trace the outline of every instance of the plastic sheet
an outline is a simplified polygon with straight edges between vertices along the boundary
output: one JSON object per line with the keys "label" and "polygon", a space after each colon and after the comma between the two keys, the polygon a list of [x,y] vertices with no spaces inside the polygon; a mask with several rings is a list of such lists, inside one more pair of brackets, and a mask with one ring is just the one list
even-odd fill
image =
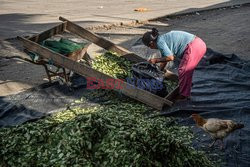
{"label": "plastic sheet", "polygon": [[[174,107],[164,111],[161,115],[170,116],[174,116],[180,118],[180,123],[184,125],[193,126],[193,130],[198,138],[194,140],[194,145],[196,148],[220,154],[220,158],[225,162],[224,166],[231,167],[250,167],[250,144],[249,140],[250,136],[250,68],[250,62],[242,60],[233,54],[224,55],[208,49],[206,54],[195,71],[193,78],[193,84],[191,96],[191,100],[189,101],[176,103]],[[212,139],[202,130],[196,127],[194,121],[189,116],[193,113],[198,113],[205,118],[211,118],[230,119],[245,125],[244,129],[237,130],[230,134],[224,141],[225,150],[221,151],[216,146],[208,150],[208,145],[212,143]]]}
{"label": "plastic sheet", "polygon": [[151,64],[148,62],[143,62],[135,64],[132,67],[132,76],[135,81],[135,86],[148,91],[159,96],[163,97],[167,95],[168,94],[167,89],[164,83],[163,82],[164,78],[164,74],[158,67],[158,66]]}
{"label": "plastic sheet", "polygon": [[[0,97],[0,127],[11,126],[18,125],[28,121],[32,121],[38,119],[47,115],[51,113],[59,111],[64,110],[70,105],[81,98],[83,95],[89,92],[86,88],[86,78],[78,76],[72,76],[73,81],[71,87],[64,85],[60,84],[60,82],[56,82],[52,84],[44,84],[39,86],[17,94],[3,97]],[[90,101],[89,104],[83,104],[86,105],[94,105]]]}

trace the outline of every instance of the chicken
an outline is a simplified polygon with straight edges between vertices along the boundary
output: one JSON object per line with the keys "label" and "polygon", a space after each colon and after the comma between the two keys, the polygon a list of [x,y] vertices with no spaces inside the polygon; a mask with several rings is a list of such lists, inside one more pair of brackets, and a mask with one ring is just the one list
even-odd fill
{"label": "chicken", "polygon": [[197,126],[201,128],[206,132],[211,135],[212,139],[214,140],[213,143],[208,147],[212,147],[218,139],[219,141],[220,139],[221,143],[220,149],[224,148],[223,147],[223,139],[230,133],[237,129],[240,129],[244,127],[244,124],[240,124],[235,122],[231,120],[225,120],[214,118],[205,119],[203,118],[198,114],[192,114],[191,116],[196,123]]}

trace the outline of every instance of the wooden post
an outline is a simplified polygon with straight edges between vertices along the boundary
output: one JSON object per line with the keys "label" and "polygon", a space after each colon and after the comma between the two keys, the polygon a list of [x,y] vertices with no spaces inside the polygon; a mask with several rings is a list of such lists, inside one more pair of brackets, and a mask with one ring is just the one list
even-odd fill
{"label": "wooden post", "polygon": [[176,96],[180,95],[179,94],[179,86],[178,86],[164,98],[166,98],[166,99],[171,101],[175,100]]}
{"label": "wooden post", "polygon": [[[87,77],[94,77],[97,79],[101,79],[104,83],[109,79],[115,79],[111,77],[96,70],[95,70],[88,66],[77,62],[70,59],[60,54],[50,50],[47,48],[40,45],[39,44],[24,38],[20,37],[17,38],[22,42],[24,47],[31,51],[36,53],[42,56],[42,57],[50,60],[56,64],[73,71],[79,74],[80,75]],[[168,105],[171,106],[172,102],[166,99],[162,98],[147,91],[140,89],[139,89],[128,83],[124,82],[123,85],[123,89],[115,89],[113,90],[119,91],[125,95],[126,95],[134,99],[144,103],[156,109],[161,110],[164,105]]]}
{"label": "wooden post", "polygon": [[66,27],[66,23],[67,24],[65,21],[64,23],[60,23],[62,24],[56,26],[52,28],[37,35],[31,36],[33,37],[27,38],[30,40],[38,43],[43,41],[57,34],[59,34],[63,33]]}

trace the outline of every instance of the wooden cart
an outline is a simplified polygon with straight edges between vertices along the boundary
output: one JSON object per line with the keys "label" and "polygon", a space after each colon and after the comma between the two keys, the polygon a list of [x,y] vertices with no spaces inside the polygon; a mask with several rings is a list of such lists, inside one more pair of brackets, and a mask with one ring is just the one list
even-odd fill
{"label": "wooden cart", "polygon": [[[59,34],[65,32],[69,32],[89,41],[107,50],[115,52],[121,55],[125,58],[135,63],[145,61],[145,60],[134,53],[131,52],[126,49],[119,46],[106,39],[101,37],[97,35],[62,17],[58,19],[64,22],[48,30],[39,34],[29,38],[17,37],[22,43],[25,48],[42,56],[43,58],[51,60],[59,66],[73,71],[85,77],[94,77],[101,80],[105,82],[106,81],[114,78],[98,71],[92,68],[88,65],[78,62],[60,54],[52,51],[38,43],[53,36],[54,35]],[[127,96],[146,104],[158,110],[162,110],[163,106],[172,106],[173,104],[172,99],[177,95],[178,91],[178,87],[173,91],[171,92],[164,98],[161,97],[144,90],[135,87],[126,82],[123,82],[123,89],[113,89],[120,92]],[[130,88],[133,87],[133,89]]]}
{"label": "wooden cart", "polygon": [[[39,59],[35,61],[27,59],[25,59],[25,60],[37,65],[42,65],[44,68],[46,72],[49,82],[53,81],[52,80],[52,77],[58,77],[56,76],[63,78],[66,83],[68,83],[69,82],[70,74],[71,71],[67,71],[63,66],[61,66],[55,62],[52,61],[52,59],[49,59],[43,56],[41,57],[39,57]],[[59,29],[63,28],[59,25],[54,28],[49,30],[33,36],[28,38],[27,39],[34,42],[39,43],[55,35],[63,33],[64,32]],[[84,47],[80,49],[70,53],[69,53],[63,56],[65,56],[74,61],[75,61],[79,62],[81,59],[90,57],[87,54],[87,49],[91,43],[87,42]],[[34,54],[29,48],[25,48],[24,51],[26,53],[29,55],[30,54]],[[48,68],[51,66],[56,67],[54,68]]]}

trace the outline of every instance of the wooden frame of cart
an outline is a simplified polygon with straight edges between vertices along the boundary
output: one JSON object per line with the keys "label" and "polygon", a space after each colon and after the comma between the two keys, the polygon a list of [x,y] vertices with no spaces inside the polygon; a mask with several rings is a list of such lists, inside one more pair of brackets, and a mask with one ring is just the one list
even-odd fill
{"label": "wooden frame of cart", "polygon": [[[44,58],[49,59],[56,63],[58,65],[64,68],[68,69],[85,77],[93,77],[100,80],[104,81],[111,80],[116,80],[113,78],[92,68],[88,64],[80,63],[60,54],[53,51],[39,44],[40,42],[49,38],[57,34],[61,34],[64,32],[69,32],[89,41],[107,50],[115,52],[119,54],[125,58],[133,62],[140,62],[145,61],[144,59],[126,49],[119,46],[106,39],[99,36],[95,34],[64,18],[60,17],[59,19],[64,22],[52,28],[37,35],[33,36],[29,38],[17,37],[22,43],[24,47],[30,51],[34,52],[38,54]],[[144,90],[138,88],[126,82],[122,82],[124,87],[121,89],[113,89],[120,92],[127,96],[139,101],[150,106],[155,109],[160,110],[165,106],[172,106],[174,102],[170,101],[177,95],[178,91],[178,87],[173,91],[171,92],[164,98],[161,97]]]}

